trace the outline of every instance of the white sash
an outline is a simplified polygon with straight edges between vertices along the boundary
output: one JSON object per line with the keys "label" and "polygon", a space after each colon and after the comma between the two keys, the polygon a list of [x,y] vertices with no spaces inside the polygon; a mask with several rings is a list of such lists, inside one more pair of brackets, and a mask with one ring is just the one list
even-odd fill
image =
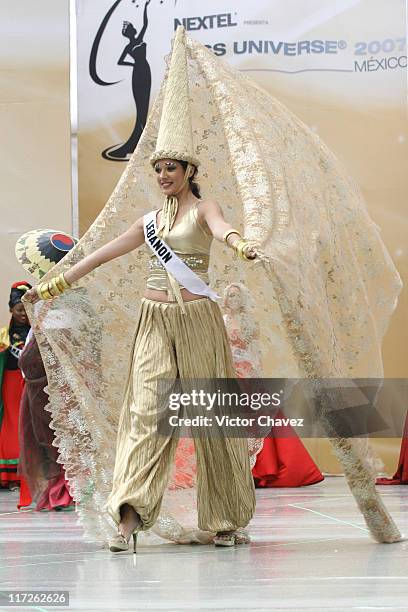
{"label": "white sash", "polygon": [[178,282],[192,293],[209,297],[211,300],[216,301],[220,297],[191,269],[176,254],[162,239],[157,237],[157,228],[156,221],[157,211],[153,211],[143,216],[145,241],[168,272],[170,272]]}

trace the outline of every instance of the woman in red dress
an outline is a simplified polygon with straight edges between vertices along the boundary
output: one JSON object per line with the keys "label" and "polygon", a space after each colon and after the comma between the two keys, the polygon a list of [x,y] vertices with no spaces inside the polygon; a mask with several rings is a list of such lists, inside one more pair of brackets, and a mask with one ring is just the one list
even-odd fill
{"label": "woman in red dress", "polygon": [[11,318],[10,324],[0,329],[0,386],[1,390],[0,399],[0,487],[13,489],[18,487],[21,478],[17,473],[19,461],[19,452],[18,429],[20,406],[20,402],[24,386],[24,379],[18,365],[18,359],[24,346],[30,327],[28,319],[21,298],[32,286],[25,281],[21,281],[13,284],[11,288],[9,303]]}
{"label": "woman in red dress", "polygon": [[[294,430],[288,438],[287,428],[284,437],[278,437],[278,430],[274,428],[269,436],[264,439],[262,447],[257,454],[256,461],[252,471],[256,487],[295,487],[313,484],[321,482],[324,478]],[[257,341],[259,337],[259,327],[251,316],[251,304],[252,298],[247,288],[239,283],[232,283],[226,289],[224,295],[224,320],[230,341],[235,368],[238,378],[262,378],[260,355],[257,349]]]}
{"label": "woman in red dress", "polygon": [[378,485],[408,485],[408,414],[405,421],[405,422],[399,457],[397,470],[392,478],[377,478],[376,483]]}

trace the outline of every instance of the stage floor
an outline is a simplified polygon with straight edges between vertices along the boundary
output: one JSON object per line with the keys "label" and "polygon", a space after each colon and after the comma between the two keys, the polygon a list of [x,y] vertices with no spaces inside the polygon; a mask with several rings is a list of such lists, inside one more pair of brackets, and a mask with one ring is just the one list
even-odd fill
{"label": "stage floor", "polygon": [[[77,524],[75,513],[48,513],[16,510],[17,493],[0,490],[0,526],[1,590],[67,590],[70,594],[70,608],[34,604],[25,608],[0,606],[0,610],[82,610],[91,611],[216,610],[231,611],[256,610],[408,610],[408,542],[380,545],[372,541],[342,477],[329,477],[321,484],[295,489],[274,489],[257,491],[258,505],[256,515],[250,526],[252,544],[232,549],[207,546],[182,546],[163,544],[140,547],[135,567],[131,553],[114,556],[109,552],[81,539],[82,530]],[[408,534],[408,486],[392,487],[383,486],[379,489],[402,533]]]}

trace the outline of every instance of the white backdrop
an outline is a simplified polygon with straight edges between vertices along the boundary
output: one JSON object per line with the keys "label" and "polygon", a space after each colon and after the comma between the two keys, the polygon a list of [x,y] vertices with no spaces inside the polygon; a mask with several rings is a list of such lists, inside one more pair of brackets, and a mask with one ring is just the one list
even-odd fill
{"label": "white backdrop", "polygon": [[34,228],[49,227],[70,232],[72,228],[70,140],[69,91],[69,25],[68,2],[56,2],[52,0],[20,0],[16,2],[1,2],[0,7],[0,131],[1,137],[0,160],[1,217],[0,230],[0,282],[1,290],[0,311],[0,326],[8,324],[9,319],[8,306],[9,288],[15,280],[31,280],[30,275],[24,272],[16,260],[14,250],[16,239],[23,233]]}

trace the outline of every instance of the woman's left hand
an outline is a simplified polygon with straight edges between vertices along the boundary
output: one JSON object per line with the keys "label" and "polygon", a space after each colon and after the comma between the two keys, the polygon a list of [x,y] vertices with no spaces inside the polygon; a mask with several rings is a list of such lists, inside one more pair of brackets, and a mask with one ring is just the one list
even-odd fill
{"label": "woman's left hand", "polygon": [[252,243],[248,243],[243,250],[244,254],[247,258],[252,260],[256,259],[257,255],[256,246]]}
{"label": "woman's left hand", "polygon": [[255,251],[254,247],[251,247],[246,250],[245,249],[245,254],[247,257],[247,258],[252,260],[256,258],[257,257],[256,250]]}

